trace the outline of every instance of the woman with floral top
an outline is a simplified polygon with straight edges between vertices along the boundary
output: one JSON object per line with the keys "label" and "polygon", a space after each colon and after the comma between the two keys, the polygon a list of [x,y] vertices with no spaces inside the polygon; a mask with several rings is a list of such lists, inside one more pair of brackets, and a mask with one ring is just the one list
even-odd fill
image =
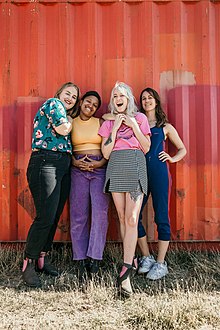
{"label": "woman with floral top", "polygon": [[70,81],[61,86],[53,98],[48,99],[39,109],[34,119],[34,127],[32,139],[32,151],[27,170],[27,178],[30,190],[33,197],[36,210],[36,216],[28,232],[27,241],[24,256],[24,260],[22,272],[22,277],[25,283],[31,287],[39,287],[41,283],[36,271],[45,273],[54,276],[58,276],[58,271],[49,261],[47,255],[51,248],[59,219],[69,194],[70,184],[70,168],[72,151],[70,135],[72,127],[72,118],[75,112],[77,103],[79,98],[79,88]]}

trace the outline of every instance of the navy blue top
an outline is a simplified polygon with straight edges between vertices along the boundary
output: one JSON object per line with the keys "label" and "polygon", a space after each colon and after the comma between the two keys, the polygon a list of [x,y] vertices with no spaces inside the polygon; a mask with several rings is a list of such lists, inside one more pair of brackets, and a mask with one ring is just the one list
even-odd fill
{"label": "navy blue top", "polygon": [[148,171],[149,187],[150,191],[152,187],[150,189],[151,183],[152,179],[154,183],[157,179],[159,180],[158,184],[164,183],[166,179],[167,185],[168,183],[168,165],[166,161],[164,162],[161,161],[158,156],[160,152],[164,150],[165,135],[164,134],[163,127],[157,127],[155,126],[151,128],[151,144],[149,152],[145,155],[146,159],[146,163]]}
{"label": "navy blue top", "polygon": [[149,152],[146,154],[146,158],[147,160],[152,157],[154,157],[158,158],[158,154],[162,151],[164,150],[164,144],[165,138],[164,134],[163,127],[159,127],[153,126],[155,127],[150,128],[151,132],[151,144]]}

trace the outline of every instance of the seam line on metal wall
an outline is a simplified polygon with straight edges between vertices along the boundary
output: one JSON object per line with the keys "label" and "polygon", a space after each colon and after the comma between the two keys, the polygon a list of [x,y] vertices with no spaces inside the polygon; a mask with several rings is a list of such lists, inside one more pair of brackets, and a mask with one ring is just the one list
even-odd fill
{"label": "seam line on metal wall", "polygon": [[179,2],[187,3],[200,2],[207,2],[216,3],[220,2],[220,0],[91,0],[87,1],[83,0],[45,0],[47,1],[39,0],[29,0],[31,1],[23,0],[0,0],[0,3],[5,3],[9,4],[9,3],[17,5],[28,4],[32,4],[36,3],[48,5],[54,4],[65,3],[74,3],[72,4],[79,3],[110,3],[123,2],[128,3],[153,2],[160,3]]}

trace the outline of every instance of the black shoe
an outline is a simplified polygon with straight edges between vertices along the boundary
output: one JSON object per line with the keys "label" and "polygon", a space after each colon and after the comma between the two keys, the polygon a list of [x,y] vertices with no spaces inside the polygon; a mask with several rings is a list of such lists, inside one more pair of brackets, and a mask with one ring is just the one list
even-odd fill
{"label": "black shoe", "polygon": [[25,261],[24,259],[24,264],[22,272],[22,276],[24,283],[30,287],[36,288],[41,287],[41,282],[35,270],[35,267],[34,260],[30,259],[26,259]]}
{"label": "black shoe", "polygon": [[44,257],[44,263],[43,268],[39,268],[39,266],[36,262],[36,271],[39,272],[45,273],[45,274],[56,277],[59,276],[59,272],[58,271],[55,267],[55,266],[51,264],[48,256],[46,254]]}
{"label": "black shoe", "polygon": [[90,262],[90,268],[89,270],[91,275],[96,274],[99,272],[100,264],[100,260],[95,259],[91,259]]}
{"label": "black shoe", "polygon": [[87,273],[89,269],[89,264],[87,259],[83,259],[85,260],[79,260],[77,261],[78,269],[78,277],[80,286],[85,286],[86,282],[87,284],[88,277],[88,273]]}
{"label": "black shoe", "polygon": [[[131,296],[133,293],[130,283],[130,275],[132,271],[133,268],[132,265],[130,265],[125,263],[122,265],[126,267],[126,270],[122,276],[119,275],[117,279],[118,291],[119,295],[120,295],[127,298]],[[125,281],[125,280],[127,280],[126,284]]]}

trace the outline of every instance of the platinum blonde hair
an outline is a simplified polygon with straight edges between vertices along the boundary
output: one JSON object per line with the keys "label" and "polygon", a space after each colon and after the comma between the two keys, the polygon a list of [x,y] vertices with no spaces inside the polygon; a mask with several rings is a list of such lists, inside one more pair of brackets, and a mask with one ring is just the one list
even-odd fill
{"label": "platinum blonde hair", "polygon": [[116,114],[118,113],[115,107],[114,102],[114,92],[117,91],[118,91],[124,95],[128,100],[128,102],[126,112],[127,115],[133,117],[138,111],[138,107],[137,107],[135,98],[132,92],[132,89],[126,84],[122,82],[116,82],[116,83],[111,92],[110,101],[108,108],[112,114]]}

